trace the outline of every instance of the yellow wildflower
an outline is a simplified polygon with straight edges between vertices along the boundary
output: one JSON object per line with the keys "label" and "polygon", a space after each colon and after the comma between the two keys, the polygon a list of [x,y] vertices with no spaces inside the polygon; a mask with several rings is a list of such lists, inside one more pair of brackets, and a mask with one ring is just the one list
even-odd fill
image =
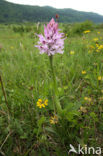
{"label": "yellow wildflower", "polygon": [[70,53],[72,56],[75,52],[74,51],[70,51]]}
{"label": "yellow wildflower", "polygon": [[93,41],[96,41],[94,42],[98,41],[98,38],[94,38]]}
{"label": "yellow wildflower", "polygon": [[42,99],[38,99],[37,103],[37,107],[42,108],[46,108],[44,107],[48,105],[48,100],[47,99],[43,101]]}
{"label": "yellow wildflower", "polygon": [[87,111],[86,107],[82,107],[81,105],[80,110],[81,112],[86,113],[87,113]]}
{"label": "yellow wildflower", "polygon": [[90,30],[85,30],[83,33],[85,34],[90,32]]}
{"label": "yellow wildflower", "polygon": [[83,75],[87,73],[86,72],[84,69],[82,72]]}
{"label": "yellow wildflower", "polygon": [[84,100],[88,100],[88,97],[84,97]]}
{"label": "yellow wildflower", "polygon": [[100,32],[98,32],[96,33],[100,34]]}
{"label": "yellow wildflower", "polygon": [[48,104],[48,100],[47,98],[44,102],[44,105],[47,106]]}
{"label": "yellow wildflower", "polygon": [[97,48],[99,49],[103,49],[103,45],[101,45]]}
{"label": "yellow wildflower", "polygon": [[100,81],[103,80],[103,77],[102,76],[98,76],[98,80]]}
{"label": "yellow wildflower", "polygon": [[84,97],[84,101],[85,100],[89,102],[93,101],[92,100],[92,99],[88,97]]}
{"label": "yellow wildflower", "polygon": [[11,45],[11,49],[14,49],[13,45],[12,47]]}
{"label": "yellow wildflower", "polygon": [[38,99],[38,102],[42,102],[42,99]]}
{"label": "yellow wildflower", "polygon": [[59,116],[55,115],[51,117],[50,122],[52,124],[57,124],[58,122],[58,117]]}
{"label": "yellow wildflower", "polygon": [[100,50],[98,49],[96,49],[96,52],[100,52]]}

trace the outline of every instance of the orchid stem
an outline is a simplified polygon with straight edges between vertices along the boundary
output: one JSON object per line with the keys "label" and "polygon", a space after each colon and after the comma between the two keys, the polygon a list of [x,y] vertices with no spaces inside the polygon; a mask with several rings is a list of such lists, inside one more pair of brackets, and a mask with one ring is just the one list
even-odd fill
{"label": "orchid stem", "polygon": [[51,56],[53,55],[49,56],[50,61],[50,65],[52,74],[53,83],[54,89],[54,93],[53,91],[54,95],[54,110],[55,112],[55,108],[59,114],[61,111],[61,106],[57,95],[58,95],[57,85],[54,71],[53,64],[53,56]]}

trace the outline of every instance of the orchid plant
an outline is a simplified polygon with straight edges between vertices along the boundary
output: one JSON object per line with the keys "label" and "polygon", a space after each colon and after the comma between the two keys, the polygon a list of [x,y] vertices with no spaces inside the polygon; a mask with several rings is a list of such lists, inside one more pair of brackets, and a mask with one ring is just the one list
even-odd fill
{"label": "orchid plant", "polygon": [[61,107],[60,103],[57,96],[57,87],[55,75],[53,65],[53,55],[55,55],[57,53],[63,54],[64,53],[63,48],[64,50],[64,42],[65,38],[64,37],[64,33],[61,33],[59,28],[58,27],[58,23],[52,18],[50,22],[46,25],[48,26],[44,26],[44,35],[41,34],[36,36],[40,37],[39,38],[38,45],[34,46],[36,47],[40,50],[40,54],[46,53],[49,57],[51,69],[52,75],[54,86],[54,101],[55,107],[54,109],[58,112],[60,112],[62,110]]}

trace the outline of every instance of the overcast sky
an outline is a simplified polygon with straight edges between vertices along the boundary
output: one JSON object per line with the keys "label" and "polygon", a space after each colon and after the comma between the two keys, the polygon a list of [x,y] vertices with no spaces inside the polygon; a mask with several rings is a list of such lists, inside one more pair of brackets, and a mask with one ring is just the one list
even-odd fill
{"label": "overcast sky", "polygon": [[78,10],[83,11],[95,12],[103,15],[103,0],[6,0],[8,1],[16,3],[23,4],[35,5],[44,6],[46,5],[51,6],[57,8],[70,8]]}

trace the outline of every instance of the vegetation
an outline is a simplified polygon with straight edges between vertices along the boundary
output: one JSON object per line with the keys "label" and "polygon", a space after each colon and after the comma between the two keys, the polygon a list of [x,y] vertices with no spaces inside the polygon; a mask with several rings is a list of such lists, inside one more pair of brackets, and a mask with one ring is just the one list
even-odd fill
{"label": "vegetation", "polygon": [[[75,23],[71,25],[69,24],[64,24],[64,31],[67,36],[83,35],[83,32],[86,30],[90,30],[90,31],[95,29],[96,25],[94,24],[90,21],[84,21],[86,22],[79,23]],[[99,28],[101,25],[98,25]]]}
{"label": "vegetation", "polygon": [[71,23],[76,22],[82,22],[86,20],[90,20],[96,23],[102,23],[103,21],[103,16],[100,15],[95,13],[90,12],[86,12],[78,11],[71,9],[57,9],[47,6],[43,7],[35,6],[28,6],[15,4],[8,2],[5,0],[0,0],[0,23],[9,23],[31,22],[43,22],[48,21],[57,14],[59,14],[59,22],[67,22]]}
{"label": "vegetation", "polygon": [[[40,55],[38,49],[33,46],[37,44],[38,39],[35,34],[38,30],[39,34],[43,32],[43,26],[42,24],[37,28],[36,24],[14,25],[0,25],[0,74],[6,94],[7,102],[5,99],[2,89],[2,82],[0,88],[0,154],[4,156],[54,156],[64,156],[68,155],[71,143],[75,148],[79,143],[82,147],[87,144],[90,147],[99,147],[103,148],[103,30],[102,25],[96,27],[87,21],[83,23],[74,25],[60,24],[61,29],[65,32],[67,37],[65,41],[64,50],[65,51],[63,55],[57,54],[54,57],[54,66],[58,88],[58,95],[63,111],[59,115],[54,113],[53,100],[53,84],[50,72],[48,55]],[[75,26],[75,30],[79,30],[80,34],[73,30]],[[73,34],[69,36],[70,29]],[[84,25],[83,32],[80,28]],[[17,31],[13,28],[18,28]]]}

